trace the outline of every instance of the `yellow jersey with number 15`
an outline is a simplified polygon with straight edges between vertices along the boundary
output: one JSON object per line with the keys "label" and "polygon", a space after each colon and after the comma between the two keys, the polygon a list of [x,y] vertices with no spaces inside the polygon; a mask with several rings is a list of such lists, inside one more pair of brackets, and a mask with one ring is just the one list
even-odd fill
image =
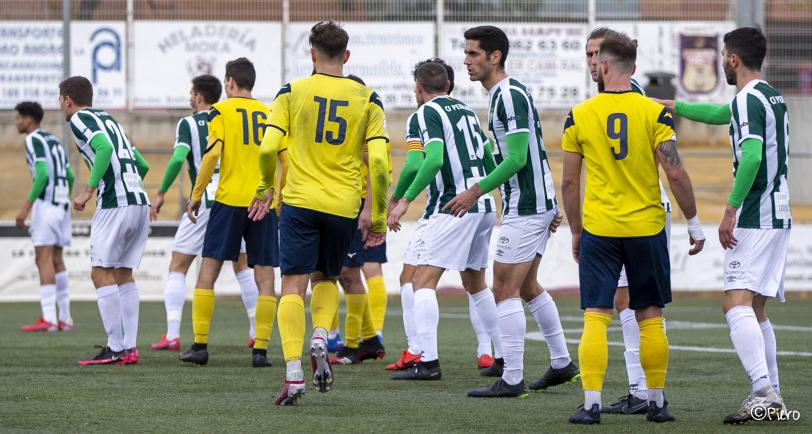
{"label": "yellow jersey with number 15", "polygon": [[388,139],[385,129],[385,117],[382,102],[376,93],[369,88],[350,79],[322,74],[314,75],[288,83],[278,93],[272,105],[269,127],[276,128],[286,134],[289,162],[285,185],[282,194],[284,204],[314,210],[348,218],[355,218],[359,213],[362,185],[363,145],[374,138]]}
{"label": "yellow jersey with number 15", "polygon": [[603,92],[575,106],[569,114],[565,122],[562,149],[567,152],[577,153],[583,156],[586,166],[586,184],[583,208],[583,228],[595,235],[613,237],[634,237],[655,235],[664,228],[665,212],[661,200],[657,163],[655,152],[660,143],[675,139],[672,114],[662,105],[633,91],[616,93]]}
{"label": "yellow jersey with number 15", "polygon": [[218,139],[223,143],[220,159],[220,180],[215,196],[215,201],[231,206],[240,207],[249,206],[256,192],[256,187],[260,180],[259,166],[257,162],[259,158],[259,148],[270,112],[268,105],[252,98],[235,97],[214,104],[210,110],[208,118],[209,144],[213,145]]}

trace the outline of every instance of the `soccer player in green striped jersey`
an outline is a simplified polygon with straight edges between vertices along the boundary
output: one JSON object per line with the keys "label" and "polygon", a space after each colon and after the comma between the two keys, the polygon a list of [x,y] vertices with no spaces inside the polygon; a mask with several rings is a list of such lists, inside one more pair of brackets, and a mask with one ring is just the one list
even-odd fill
{"label": "soccer player in green striped jersey", "polygon": [[[152,219],[156,219],[164,203],[165,195],[186,162],[189,178],[194,185],[208,141],[208,112],[212,105],[218,101],[222,92],[222,86],[216,77],[209,75],[203,75],[193,78],[190,93],[190,105],[194,113],[181,119],[178,123],[173,153],[158,192],[154,197],[151,208]],[[200,210],[197,217],[198,223],[192,223],[185,212],[181,217],[172,251],[169,274],[165,290],[165,305],[167,316],[167,332],[151,348],[157,350],[178,350],[180,346],[179,334],[185,297],[185,282],[186,274],[194,259],[201,254],[204,236],[219,177],[216,168],[215,173],[204,194]],[[244,243],[238,261],[232,264],[249,321],[249,337],[248,346],[252,348],[255,334],[254,320],[258,295],[258,289],[255,282],[253,270],[248,267]],[[259,363],[261,367],[268,363]]]}
{"label": "soccer player in green striped jersey", "polygon": [[[70,193],[74,177],[67,160],[64,148],[56,137],[40,128],[43,112],[42,107],[37,103],[28,101],[17,104],[15,122],[18,132],[26,135],[26,159],[33,178],[33,184],[29,194],[16,218],[16,224],[20,229],[27,230],[31,236],[35,251],[35,260],[40,278],[40,298],[42,315],[35,323],[21,327],[21,331],[46,331],[69,330],[74,326],[70,313],[70,303],[68,291],[68,277],[63,258],[63,248],[71,244]],[[33,213],[30,226],[24,225],[29,213]]]}
{"label": "soccer player in green striped jersey", "polygon": [[420,137],[426,156],[410,185],[391,212],[388,223],[391,230],[398,230],[400,218],[405,214],[411,202],[429,186],[429,191],[424,218],[428,220],[423,231],[425,250],[417,260],[417,268],[411,281],[415,289],[413,310],[417,333],[422,352],[421,360],[413,368],[394,373],[391,378],[395,380],[440,380],[441,374],[437,344],[437,329],[439,318],[436,290],[440,278],[446,269],[459,270],[464,289],[475,299],[478,313],[497,350],[501,349],[496,318],[496,306],[492,292],[485,283],[484,271],[487,266],[489,241],[495,219],[494,204],[491,195],[482,195],[472,206],[469,213],[460,220],[443,210],[444,205],[459,192],[486,176],[486,166],[493,165],[490,154],[485,151],[485,138],[475,114],[469,107],[448,95],[449,81],[445,67],[439,63],[429,62],[417,68],[415,74],[417,102],[421,105],[417,113]]}
{"label": "soccer player in green striped jersey", "polygon": [[105,111],[92,108],[93,89],[89,79],[76,75],[59,83],[60,107],[70,125],[78,150],[90,168],[90,174],[87,183],[73,201],[74,209],[81,211],[95,193],[97,198],[97,207],[91,223],[90,249],[92,270],[91,277],[99,297],[98,303],[105,331],[108,337],[107,343],[95,357],[79,361],[80,365],[117,364],[136,364],[140,358],[136,346],[139,312],[139,293],[131,271],[139,266],[149,231],[149,200],[143,188],[143,178],[150,167],[130,142],[121,125]]}
{"label": "soccer player in green striped jersey", "polygon": [[766,300],[784,301],[784,274],[792,219],[790,210],[788,177],[789,145],[789,116],[783,95],[761,78],[760,72],[767,50],[766,38],[757,28],[741,27],[724,35],[723,66],[728,84],[736,86],[738,93],[729,105],[698,104],[670,101],[661,101],[678,115],[704,123],[722,125],[728,123],[733,156],[734,182],[719,229],[719,239],[725,251],[724,272],[724,312],[731,331],[730,335],[739,358],[751,381],[752,391],[738,411],[725,417],[724,423],[738,424],[754,419],[753,409],[766,410],[766,415],[754,414],[760,418],[776,419],[783,406],[779,385],[775,334],[766,313]]}
{"label": "soccer player in green striped jersey", "polygon": [[552,365],[540,378],[529,384],[530,390],[545,389],[578,379],[578,367],[570,359],[556,303],[537,281],[538,268],[548,240],[560,221],[555,195],[555,188],[542,137],[540,118],[527,88],[519,81],[506,75],[505,64],[509,49],[509,40],[502,30],[493,26],[479,26],[465,31],[465,63],[471,80],[481,82],[490,95],[489,126],[494,144],[494,157],[498,165],[487,177],[474,183],[444,206],[455,215],[464,215],[480,196],[499,187],[502,195],[503,212],[494,265],[493,286],[499,313],[499,328],[502,332],[504,359],[497,359],[500,379],[492,385],[469,392],[469,396],[484,397],[520,396],[526,392],[523,371],[523,362],[526,322],[522,299],[526,302],[547,343]]}

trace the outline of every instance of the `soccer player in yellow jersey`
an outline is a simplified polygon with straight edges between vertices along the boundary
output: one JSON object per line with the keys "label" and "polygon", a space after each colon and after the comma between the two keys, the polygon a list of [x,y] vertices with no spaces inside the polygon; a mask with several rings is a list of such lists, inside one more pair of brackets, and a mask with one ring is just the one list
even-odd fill
{"label": "soccer player in yellow jersey", "polygon": [[305,332],[304,298],[308,281],[312,281],[311,309],[313,328],[310,350],[314,382],[322,393],[328,391],[333,380],[327,357],[327,333],[339,303],[336,280],[356,228],[361,199],[361,172],[363,144],[367,143],[372,194],[372,220],[361,226],[367,248],[379,245],[385,240],[386,193],[388,188],[387,143],[383,106],[378,95],[369,88],[344,77],[343,66],[349,58],[347,32],[333,22],[322,22],[313,26],[309,39],[316,74],[287,84],[280,90],[272,106],[271,116],[260,151],[260,170],[262,174],[249,215],[256,220],[266,218],[268,200],[275,175],[276,154],[283,137],[287,136],[289,164],[280,216],[280,260],[282,276],[282,296],[279,306],[279,328],[287,369],[282,392],[274,399],[277,405],[293,405],[304,392],[303,372],[300,360]]}
{"label": "soccer player in yellow jersey", "polygon": [[[214,284],[225,260],[235,262],[239,259],[241,242],[245,241],[248,264],[253,267],[259,294],[256,305],[255,334],[252,361],[254,367],[270,366],[267,350],[276,310],[276,299],[274,291],[274,269],[279,259],[277,223],[275,212],[261,221],[253,221],[248,216],[248,207],[251,203],[260,175],[257,163],[261,141],[270,112],[268,105],[252,98],[251,93],[257,76],[253,65],[246,57],[227,62],[224,85],[228,99],[213,104],[208,116],[209,145],[203,158],[187,210],[188,217],[194,224],[206,188],[219,161],[220,177],[204,238],[202,254],[203,260],[193,299],[193,326],[195,338],[191,349],[180,356],[182,361],[205,365],[208,360],[207,343],[214,303]],[[261,204],[267,210],[271,205],[270,200]]]}
{"label": "soccer player in yellow jersey", "polygon": [[[570,423],[587,424],[600,423],[601,390],[608,360],[607,329],[610,323],[614,296],[621,268],[625,265],[629,284],[630,308],[635,311],[640,330],[640,359],[648,384],[648,420],[655,422],[674,421],[663,398],[668,361],[668,344],[663,325],[662,308],[671,301],[670,266],[665,229],[665,210],[661,203],[657,164],[663,167],[674,195],[685,217],[690,219],[696,217],[696,207],[690,180],[680,161],[671,113],[664,107],[632,91],[630,80],[635,67],[637,45],[625,35],[613,34],[605,37],[599,48],[598,84],[601,93],[574,107],[565,122],[562,148],[565,152],[562,190],[565,208],[573,238],[572,251],[579,268],[584,327],[579,349],[582,384],[585,396],[584,406],[569,418]],[[692,255],[702,250],[704,236],[700,230],[689,230]],[[587,172],[582,224],[580,202],[580,180],[582,159],[586,162]]]}

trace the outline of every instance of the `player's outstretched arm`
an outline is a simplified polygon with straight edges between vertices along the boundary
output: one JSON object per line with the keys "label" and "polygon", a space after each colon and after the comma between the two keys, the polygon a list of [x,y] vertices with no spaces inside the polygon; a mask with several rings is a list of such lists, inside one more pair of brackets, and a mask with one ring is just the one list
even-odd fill
{"label": "player's outstretched arm", "polygon": [[450,210],[451,214],[460,217],[473,207],[481,196],[495,189],[507,181],[520,170],[526,163],[527,153],[529,145],[529,133],[525,132],[509,134],[506,139],[508,151],[506,158],[490,172],[487,176],[465,191],[459,194],[444,206],[443,210]]}
{"label": "player's outstretched arm", "polygon": [[90,140],[90,147],[94,150],[95,156],[94,160],[86,187],[74,200],[74,208],[79,211],[82,211],[87,203],[95,192],[101,180],[109,167],[110,167],[112,155],[114,148],[105,134],[97,134]]}
{"label": "player's outstretched arm", "polygon": [[439,139],[434,139],[425,145],[425,158],[420,167],[413,181],[397,204],[390,213],[388,220],[388,225],[391,230],[396,231],[400,230],[400,220],[408,209],[410,203],[430,184],[442,167],[444,160],[443,154],[445,146],[444,142]]}
{"label": "player's outstretched arm", "polygon": [[667,100],[663,100],[652,98],[655,101],[666,106],[670,110],[677,115],[698,122],[714,125],[724,125],[729,123],[732,115],[728,104],[692,103],[687,103],[683,101]]}
{"label": "player's outstretched arm", "polygon": [[562,193],[565,211],[572,236],[572,252],[574,260],[578,263],[579,257],[582,224],[580,190],[582,155],[574,152],[565,151],[563,162]]}
{"label": "player's outstretched arm", "polygon": [[690,178],[681,161],[675,140],[669,140],[658,144],[656,152],[656,157],[659,163],[663,168],[669,183],[670,187],[681,210],[688,221],[689,242],[693,247],[689,252],[690,256],[700,252],[704,245],[705,237],[698,218],[694,195]]}

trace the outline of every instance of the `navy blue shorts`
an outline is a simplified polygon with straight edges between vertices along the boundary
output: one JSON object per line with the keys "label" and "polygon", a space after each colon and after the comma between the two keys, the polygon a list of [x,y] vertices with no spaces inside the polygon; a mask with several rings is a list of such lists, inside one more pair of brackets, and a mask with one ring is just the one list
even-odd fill
{"label": "navy blue shorts", "polygon": [[654,236],[634,237],[607,237],[594,235],[583,229],[579,257],[579,268],[581,308],[614,308],[614,297],[621,268],[625,265],[628,279],[631,309],[638,310],[653,306],[661,308],[671,302],[670,265],[667,236],[664,230]]}
{"label": "navy blue shorts", "polygon": [[248,218],[247,207],[236,207],[223,204],[215,201],[210,211],[209,219],[204,238],[202,256],[222,260],[237,261],[240,253],[241,240],[245,239],[247,257],[249,266],[259,265],[275,267],[279,265],[279,247],[276,215],[272,211],[261,221],[255,222]]}
{"label": "navy blue shorts", "polygon": [[308,209],[282,204],[280,219],[280,266],[282,274],[307,274],[318,271],[323,273],[327,276],[338,276],[343,265],[351,242],[357,228],[357,219],[343,217]]}
{"label": "navy blue shorts", "polygon": [[361,267],[365,263],[387,263],[386,248],[386,243],[367,249],[365,249],[361,231],[356,228],[354,236],[351,242],[346,256],[343,265],[347,267]]}

